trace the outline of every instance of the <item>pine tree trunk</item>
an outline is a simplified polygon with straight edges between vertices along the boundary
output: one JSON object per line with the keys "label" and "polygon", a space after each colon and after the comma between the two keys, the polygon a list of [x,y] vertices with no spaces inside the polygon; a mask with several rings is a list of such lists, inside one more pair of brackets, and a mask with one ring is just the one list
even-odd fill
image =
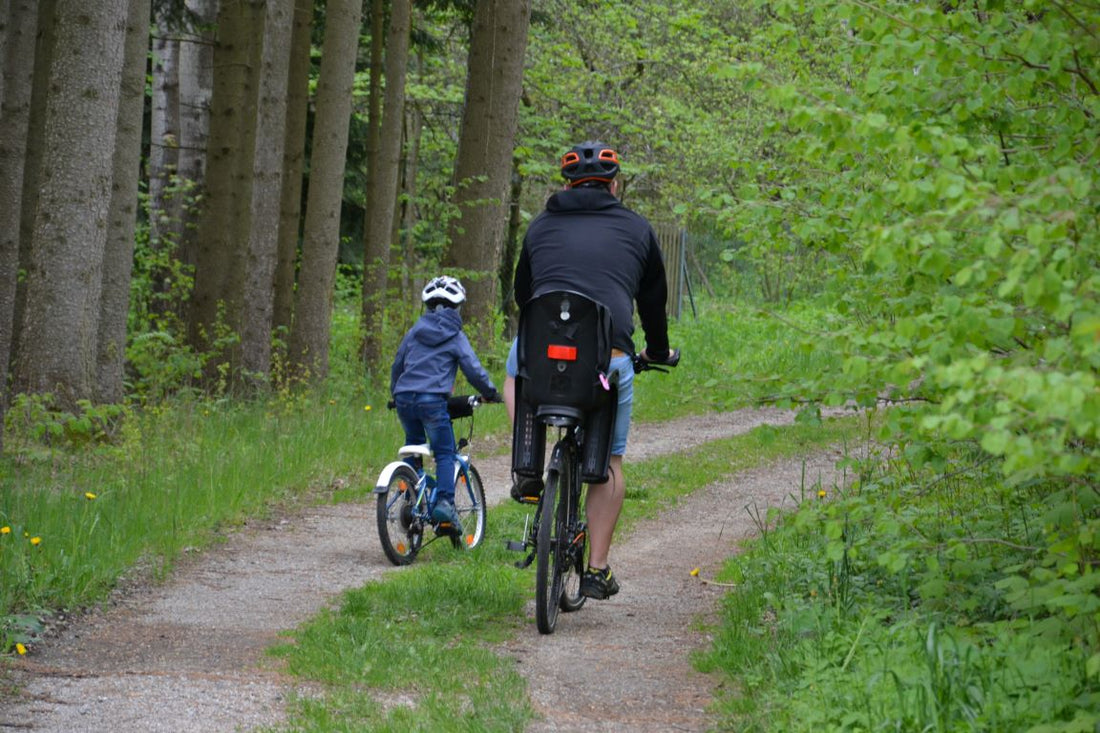
{"label": "pine tree trunk", "polygon": [[290,341],[290,360],[302,376],[317,380],[327,376],[335,275],[340,233],[339,225],[358,36],[363,0],[329,0],[326,9],[326,25],[320,74],[317,87],[316,110],[301,266],[295,305],[295,319]]}
{"label": "pine tree trunk", "polygon": [[97,346],[97,373],[95,395],[97,402],[118,403],[124,398],[124,366],[140,167],[146,66],[149,44],[150,0],[129,0],[129,17],[127,21],[123,72],[117,120],[113,166],[113,180],[105,248]]}
{"label": "pine tree trunk", "polygon": [[150,117],[150,144],[148,162],[148,173],[150,236],[154,247],[174,247],[179,241],[182,231],[178,208],[172,197],[178,171],[180,130],[180,120],[178,63],[180,43],[174,25],[175,21],[169,16],[166,7],[157,13],[152,43],[152,64],[151,68],[152,94]]}
{"label": "pine tree trunk", "polygon": [[209,354],[205,375],[209,381],[219,378],[223,365],[232,367],[240,363],[240,345],[229,335],[240,336],[242,299],[244,288],[244,262],[250,236],[253,164],[256,134],[257,83],[263,22],[262,8],[246,0],[227,0],[220,5],[214,60],[214,80],[205,192],[195,256],[195,277],[189,324],[189,339],[193,348]]}
{"label": "pine tree trunk", "polygon": [[381,360],[382,324],[394,227],[403,137],[405,85],[407,70],[411,12],[411,0],[392,0],[390,18],[385,47],[385,90],[376,166],[368,182],[367,213],[362,310],[363,338],[361,358],[369,366]]}
{"label": "pine tree trunk", "polygon": [[198,193],[204,189],[208,138],[210,129],[210,113],[213,90],[214,56],[215,34],[211,29],[217,18],[217,0],[187,0],[186,7],[192,15],[194,26],[180,36],[178,63],[179,97],[179,140],[177,169],[179,188],[177,194],[178,204],[175,208],[180,225],[176,258],[186,266],[195,266],[199,212],[196,199]]}
{"label": "pine tree trunk", "polygon": [[[30,0],[14,0],[4,5],[4,14],[0,21],[4,28],[0,65],[0,426],[2,426],[8,400],[7,388],[10,362],[15,331],[14,317],[20,246],[20,216],[23,194],[23,176],[31,105],[35,44],[38,22],[35,3]],[[3,430],[0,428],[0,452],[3,448]]]}
{"label": "pine tree trunk", "polygon": [[519,101],[522,89],[523,67],[531,8],[530,0],[481,0],[477,4],[472,28],[465,104],[461,127],[454,178],[455,200],[461,214],[450,226],[450,250],[444,262],[448,267],[465,274],[468,298],[465,314],[474,343],[484,348],[495,339],[490,328],[498,300],[497,289]]}
{"label": "pine tree trunk", "polygon": [[310,60],[310,39],[312,23],[312,2],[308,0],[296,0],[291,45],[287,97],[287,117],[284,148],[284,177],[281,198],[278,255],[275,277],[275,295],[273,321],[274,328],[288,336],[293,317],[294,289],[300,231],[301,203],[305,150]]}
{"label": "pine tree trunk", "polygon": [[247,255],[243,273],[245,288],[241,311],[241,364],[247,379],[265,381],[270,373],[274,299],[274,277],[278,253],[278,239],[287,107],[287,91],[293,9],[293,0],[268,0],[265,11],[263,48],[260,73],[252,183],[251,218]]}
{"label": "pine tree trunk", "polygon": [[24,318],[19,331],[19,353],[12,372],[16,392],[52,393],[61,408],[75,409],[79,400],[92,399],[95,379],[99,313],[104,254],[111,193],[115,131],[118,119],[128,3],[124,0],[103,0],[91,4],[78,0],[57,0],[54,17],[57,49],[50,66],[39,199],[35,216],[27,278]]}

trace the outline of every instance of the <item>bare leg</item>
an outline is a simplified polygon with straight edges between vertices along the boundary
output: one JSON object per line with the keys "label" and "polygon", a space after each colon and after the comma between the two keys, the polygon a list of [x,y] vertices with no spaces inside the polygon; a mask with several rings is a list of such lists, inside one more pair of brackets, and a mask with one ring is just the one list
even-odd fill
{"label": "bare leg", "polygon": [[623,504],[625,490],[622,469],[622,456],[612,455],[610,459],[609,480],[602,484],[590,485],[587,492],[586,510],[590,544],[590,556],[589,563],[592,567],[603,568],[608,566],[608,557],[613,535]]}
{"label": "bare leg", "polygon": [[515,377],[505,376],[503,394],[509,418],[510,424],[514,423],[515,415]]}

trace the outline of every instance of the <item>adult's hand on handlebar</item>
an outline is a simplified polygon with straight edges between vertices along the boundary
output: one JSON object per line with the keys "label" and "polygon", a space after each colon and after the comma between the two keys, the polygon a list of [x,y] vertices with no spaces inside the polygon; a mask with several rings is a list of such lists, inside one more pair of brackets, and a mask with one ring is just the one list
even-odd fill
{"label": "adult's hand on handlebar", "polygon": [[651,359],[644,348],[637,356],[634,364],[636,372],[652,369],[660,371],[668,371],[660,367],[675,367],[678,363],[680,359],[680,349],[671,349],[667,357],[660,361]]}

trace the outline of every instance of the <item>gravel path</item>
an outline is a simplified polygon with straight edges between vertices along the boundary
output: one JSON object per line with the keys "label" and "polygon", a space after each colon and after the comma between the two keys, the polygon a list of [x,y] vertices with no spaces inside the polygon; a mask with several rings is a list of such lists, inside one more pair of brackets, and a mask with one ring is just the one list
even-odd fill
{"label": "gravel path", "polygon": [[[0,728],[49,732],[113,732],[245,731],[282,722],[288,694],[310,694],[262,653],[287,630],[310,618],[347,588],[359,586],[391,569],[374,534],[373,503],[311,507],[290,519],[251,524],[231,533],[217,550],[184,559],[166,584],[119,593],[109,606],[79,619],[11,665],[19,691],[0,699]],[[803,479],[833,484],[836,455],[824,454],[750,471],[696,492],[679,506],[616,541],[611,559],[624,590],[608,602],[588,602],[581,613],[561,615],[555,635],[541,636],[532,627],[500,649],[517,660],[536,710],[545,716],[528,731],[615,730],[704,730],[714,681],[692,670],[689,655],[709,642],[696,622],[711,615],[725,589],[704,582],[755,528],[747,506],[763,515],[768,506],[789,505]],[[762,424],[788,424],[793,414],[767,408],[633,426],[627,460],[638,460],[685,449],[715,439],[742,433]],[[476,460],[491,504],[507,500],[508,456]],[[714,522],[714,507],[726,508],[721,522]]]}

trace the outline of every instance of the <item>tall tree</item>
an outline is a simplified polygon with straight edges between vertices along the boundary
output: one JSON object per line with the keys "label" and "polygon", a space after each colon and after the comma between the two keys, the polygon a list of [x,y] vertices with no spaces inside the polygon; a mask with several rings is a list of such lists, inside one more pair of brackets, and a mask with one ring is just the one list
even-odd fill
{"label": "tall tree", "polygon": [[290,361],[306,376],[317,380],[327,376],[334,283],[340,233],[339,225],[354,76],[363,0],[330,0],[326,8],[326,24],[321,66],[317,89],[310,178],[303,238],[301,266],[295,304],[295,318],[290,341]]}
{"label": "tall tree", "polygon": [[175,243],[179,260],[188,265],[194,265],[199,216],[194,194],[204,189],[208,138],[210,129],[210,112],[213,90],[215,34],[214,30],[218,7],[218,0],[185,0],[190,25],[180,32],[177,70],[179,127],[177,167],[177,185],[173,195]]}
{"label": "tall tree", "polygon": [[262,377],[270,373],[274,299],[274,278],[277,261],[282,181],[283,149],[285,142],[288,76],[294,0],[268,0],[265,13],[254,153],[252,177],[251,224],[246,258],[243,263],[244,296],[241,308],[241,366],[247,375]]}
{"label": "tall tree", "polygon": [[93,398],[102,272],[112,181],[115,130],[117,125],[128,7],[126,0],[106,0],[90,4],[74,0],[57,0],[54,15],[44,20],[56,28],[57,46],[51,61],[45,113],[42,172],[27,271],[26,304],[19,332],[19,350],[13,369],[14,387],[19,392],[54,394],[61,407],[73,408],[79,400]]}
{"label": "tall tree", "polygon": [[250,236],[253,163],[255,151],[257,89],[263,21],[263,8],[245,0],[226,0],[219,7],[211,120],[205,194],[196,250],[195,277],[189,325],[189,341],[196,350],[211,351],[212,358],[207,364],[207,378],[214,377],[220,365],[237,361],[239,352],[231,342],[239,335],[241,295],[244,291],[243,262]]}
{"label": "tall tree", "polygon": [[129,0],[129,14],[126,26],[126,41],[115,137],[112,184],[104,258],[97,344],[97,372],[94,397],[101,402],[114,403],[122,400],[124,392],[123,382],[127,324],[137,208],[146,68],[149,44],[150,0]]}
{"label": "tall tree", "polygon": [[409,41],[411,26],[411,0],[392,0],[385,46],[385,91],[378,136],[376,163],[368,181],[367,212],[362,309],[362,360],[373,365],[381,356],[381,318],[384,308],[393,233],[395,229],[395,213],[402,156],[405,85],[407,73]]}
{"label": "tall tree", "polygon": [[[4,32],[0,62],[0,175],[0,426],[2,426],[7,400],[9,365],[14,337],[15,296],[19,266],[20,224],[22,202],[24,163],[27,146],[35,57],[35,39],[38,23],[36,4],[30,0],[17,0],[4,5],[3,21]],[[0,430],[0,450],[2,446],[2,430]]]}
{"label": "tall tree", "polygon": [[497,302],[497,287],[512,166],[513,152],[531,8],[530,0],[482,0],[477,3],[472,27],[465,102],[454,174],[455,199],[460,216],[451,223],[449,234],[450,246],[444,265],[466,272],[468,296],[467,317],[478,326],[472,331],[475,342],[485,347],[495,336],[488,330]]}
{"label": "tall tree", "polygon": [[296,0],[293,23],[287,93],[287,116],[284,149],[284,178],[281,197],[278,256],[274,286],[275,294],[273,324],[275,329],[288,332],[292,324],[295,279],[300,229],[302,184],[305,152],[312,21],[313,8],[311,0]]}
{"label": "tall tree", "polygon": [[178,64],[180,48],[179,29],[184,23],[171,4],[158,3],[152,40],[150,139],[148,159],[148,178],[150,235],[155,247],[162,241],[177,242],[181,234],[178,202],[172,192],[178,170],[179,156],[180,121]]}

